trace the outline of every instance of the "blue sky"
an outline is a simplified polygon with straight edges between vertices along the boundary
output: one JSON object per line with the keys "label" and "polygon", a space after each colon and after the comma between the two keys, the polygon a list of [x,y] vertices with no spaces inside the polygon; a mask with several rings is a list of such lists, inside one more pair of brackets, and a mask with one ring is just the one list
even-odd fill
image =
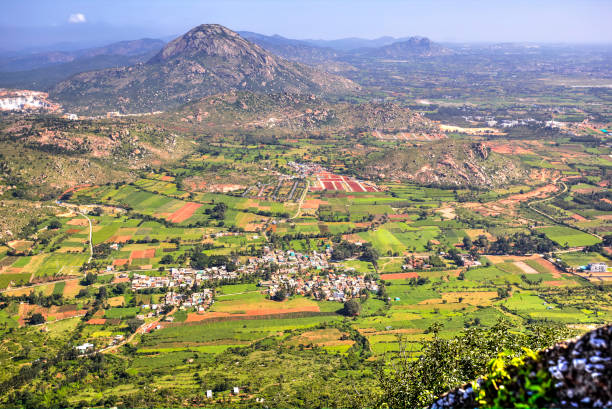
{"label": "blue sky", "polygon": [[504,42],[511,41],[591,43],[612,43],[612,0],[368,0],[99,0],[1,0],[0,5],[0,28],[16,38],[4,39],[19,41],[17,27],[31,27],[33,33],[21,42],[52,41],[101,41],[119,36],[149,36],[160,37],[182,33],[196,25],[204,23],[219,23],[235,30],[246,30],[295,38],[331,39],[353,36],[371,38],[387,35],[396,36],[424,35],[438,41],[467,42]]}

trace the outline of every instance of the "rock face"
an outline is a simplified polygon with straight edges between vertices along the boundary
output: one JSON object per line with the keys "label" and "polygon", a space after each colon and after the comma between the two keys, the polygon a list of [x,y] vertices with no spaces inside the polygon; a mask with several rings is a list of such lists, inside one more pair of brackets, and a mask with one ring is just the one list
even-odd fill
{"label": "rock face", "polygon": [[50,93],[72,111],[95,113],[110,111],[133,112],[147,112],[171,108],[211,95],[237,89],[273,93],[306,93],[310,94],[345,93],[358,88],[353,82],[277,56],[246,40],[236,33],[220,25],[201,25],[169,43],[156,55],[147,62],[133,66],[82,73],[58,84]]}
{"label": "rock face", "polygon": [[[544,371],[550,375],[552,382],[546,401],[539,401],[539,407],[595,408],[612,408],[612,324],[593,331],[573,341],[561,343],[550,349],[540,352],[536,359],[531,359],[524,364],[529,367],[529,372],[534,374],[539,371]],[[480,406],[476,400],[476,393],[471,385],[451,391],[437,400],[431,407],[436,409],[443,408],[469,408]],[[516,375],[511,382],[503,384],[504,388],[510,391],[516,391],[525,390],[526,379]],[[480,378],[476,384],[483,385],[484,381]]]}

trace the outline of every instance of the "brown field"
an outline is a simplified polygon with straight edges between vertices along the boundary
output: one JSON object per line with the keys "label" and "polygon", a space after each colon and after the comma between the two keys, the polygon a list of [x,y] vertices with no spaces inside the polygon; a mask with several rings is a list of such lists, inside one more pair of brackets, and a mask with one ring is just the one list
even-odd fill
{"label": "brown field", "polygon": [[166,219],[169,221],[175,223],[180,223],[190,218],[198,208],[199,208],[203,205],[193,202],[189,202],[184,205],[178,210],[173,213]]}
{"label": "brown field", "polygon": [[76,296],[80,290],[80,289],[84,288],[79,283],[79,279],[75,279],[73,280],[67,280],[66,283],[64,290],[63,295],[66,298],[72,298]]}
{"label": "brown field", "polygon": [[383,274],[379,277],[384,280],[403,279],[414,278],[418,278],[419,274],[415,272],[408,272],[404,273],[397,273]]}
{"label": "brown field", "polygon": [[65,224],[69,225],[74,226],[88,226],[89,224],[87,220],[83,218],[75,218],[70,220]]}
{"label": "brown field", "polygon": [[308,199],[307,201],[306,199],[302,205],[302,209],[318,209],[320,205],[324,205],[328,204],[328,202],[323,200],[317,199]]}
{"label": "brown field", "polygon": [[551,273],[554,278],[561,278],[563,272],[560,270],[550,262],[547,260],[540,257],[535,257],[537,258],[534,258],[537,263],[545,268]]}
{"label": "brown field", "polygon": [[116,266],[120,266],[125,265],[129,263],[129,259],[116,259],[113,261],[113,265]]}
{"label": "brown field", "polygon": [[133,259],[138,259],[151,258],[155,257],[155,254],[156,250],[154,249],[148,249],[146,250],[135,250],[131,252],[130,258]]}
{"label": "brown field", "polygon": [[113,236],[107,240],[108,242],[119,243],[124,243],[131,239],[133,237],[130,235],[115,235],[117,236]]}
{"label": "brown field", "polygon": [[578,214],[574,213],[571,217],[576,220],[579,221],[586,221],[588,220],[584,217]]}
{"label": "brown field", "polygon": [[124,296],[115,296],[117,297],[108,298],[107,303],[112,307],[116,307],[121,306],[123,305],[125,301]]}

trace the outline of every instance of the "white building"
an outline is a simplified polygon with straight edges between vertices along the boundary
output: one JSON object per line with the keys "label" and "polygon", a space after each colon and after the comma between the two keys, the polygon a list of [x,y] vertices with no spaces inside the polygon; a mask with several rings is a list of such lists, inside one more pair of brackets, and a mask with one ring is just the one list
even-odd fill
{"label": "white building", "polygon": [[597,262],[599,263],[590,263],[588,266],[588,270],[591,272],[607,272],[608,267],[606,263],[602,262]]}

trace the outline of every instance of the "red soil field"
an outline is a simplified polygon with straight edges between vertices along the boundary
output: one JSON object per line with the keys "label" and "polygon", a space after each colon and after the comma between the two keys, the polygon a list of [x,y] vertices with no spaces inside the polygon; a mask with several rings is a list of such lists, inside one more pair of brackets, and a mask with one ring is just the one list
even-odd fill
{"label": "red soil field", "polygon": [[561,276],[562,271],[560,270],[554,265],[547,260],[546,260],[542,258],[535,258],[534,260],[539,264],[549,270],[554,278],[560,278]]}
{"label": "red soil field", "polygon": [[93,318],[85,322],[89,325],[103,325],[106,323],[106,319],[102,318]]}
{"label": "red soil field", "polygon": [[409,220],[411,219],[410,215],[406,214],[391,214],[393,215],[388,215],[388,218],[392,220]]}
{"label": "red soil field", "polygon": [[357,192],[363,192],[364,190],[361,186],[361,185],[356,182],[347,181],[347,183],[352,190],[352,191]]}
{"label": "red soil field", "polygon": [[399,273],[383,274],[379,277],[384,280],[399,279],[413,278],[417,278],[419,277],[418,273],[414,272],[407,272],[405,273]]}
{"label": "red soil field", "polygon": [[202,206],[201,204],[189,202],[182,207],[171,215],[167,220],[174,223],[180,223],[186,220],[192,216],[196,210]]}
{"label": "red soil field", "polygon": [[333,182],[322,181],[323,185],[326,190],[336,190]]}
{"label": "red soil field", "polygon": [[131,252],[131,254],[130,258],[133,259],[138,259],[151,258],[155,257],[155,249],[149,249],[145,250],[135,250]]}
{"label": "red soil field", "polygon": [[83,229],[68,229],[66,232],[66,233],[71,234],[77,233],[81,231]]}
{"label": "red soil field", "polygon": [[120,266],[128,264],[129,260],[127,259],[116,259],[113,261],[113,265],[116,266]]}

